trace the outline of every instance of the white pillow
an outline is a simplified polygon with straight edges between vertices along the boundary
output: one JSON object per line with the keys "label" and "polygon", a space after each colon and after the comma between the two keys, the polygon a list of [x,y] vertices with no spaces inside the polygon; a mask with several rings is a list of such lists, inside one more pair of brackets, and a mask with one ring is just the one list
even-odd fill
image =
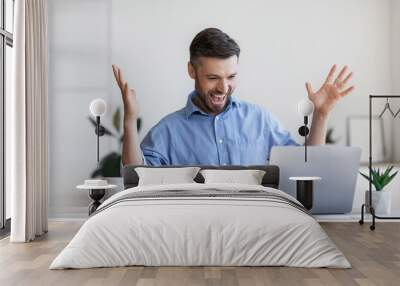
{"label": "white pillow", "polygon": [[250,169],[246,170],[223,170],[205,169],[200,171],[205,180],[205,183],[235,183],[242,184],[261,185],[262,180],[266,172],[262,170],[254,170]]}
{"label": "white pillow", "polygon": [[197,167],[189,167],[167,168],[158,168],[138,167],[134,169],[138,175],[139,179],[138,186],[151,185],[177,184],[183,183],[195,183],[194,179],[201,168]]}

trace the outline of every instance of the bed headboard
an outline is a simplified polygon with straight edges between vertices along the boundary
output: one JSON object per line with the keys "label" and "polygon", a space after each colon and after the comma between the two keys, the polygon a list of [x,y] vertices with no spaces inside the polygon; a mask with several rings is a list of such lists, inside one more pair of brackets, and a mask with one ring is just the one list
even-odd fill
{"label": "bed headboard", "polygon": [[[234,165],[230,166],[201,166],[195,166],[204,169],[210,169],[233,170],[239,170],[254,169],[267,171],[262,180],[262,185],[267,187],[278,188],[279,186],[279,167],[275,165],[262,165],[242,166],[238,166]],[[127,166],[123,166],[122,173],[124,184],[124,189],[138,186],[139,177],[133,168],[140,167],[150,167],[154,168],[154,166],[131,165]],[[200,173],[193,179],[199,183],[204,183],[204,179]],[[172,168],[187,167],[189,166],[159,166],[156,168]]]}

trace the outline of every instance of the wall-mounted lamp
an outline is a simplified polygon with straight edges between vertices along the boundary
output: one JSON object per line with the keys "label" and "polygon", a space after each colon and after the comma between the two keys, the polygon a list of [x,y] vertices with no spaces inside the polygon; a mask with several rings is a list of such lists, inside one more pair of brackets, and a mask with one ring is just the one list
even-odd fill
{"label": "wall-mounted lamp", "polygon": [[107,106],[106,102],[102,99],[98,98],[91,101],[90,106],[89,108],[92,115],[96,117],[96,125],[95,132],[97,136],[97,162],[99,165],[99,137],[104,135],[105,131],[103,126],[100,125],[100,117],[104,115],[106,112]]}
{"label": "wall-mounted lamp", "polygon": [[304,117],[304,125],[300,127],[298,131],[300,135],[305,137],[305,145],[304,143],[305,149],[305,162],[307,162],[307,135],[309,134],[308,121],[308,116],[309,116],[313,113],[314,109],[314,105],[312,101],[307,98],[302,99],[298,104],[298,113]]}

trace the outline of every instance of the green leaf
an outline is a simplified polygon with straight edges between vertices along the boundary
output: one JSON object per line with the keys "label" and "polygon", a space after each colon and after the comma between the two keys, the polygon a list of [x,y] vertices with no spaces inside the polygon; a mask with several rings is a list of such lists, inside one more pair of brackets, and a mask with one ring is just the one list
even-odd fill
{"label": "green leaf", "polygon": [[383,175],[384,177],[388,176],[391,171],[392,170],[394,166],[390,166],[392,167],[387,168],[384,173]]}
{"label": "green leaf", "polygon": [[366,175],[360,172],[359,172],[363,177],[369,181],[370,181],[370,180],[369,176]]}
{"label": "green leaf", "polygon": [[101,159],[99,163],[99,167],[93,172],[91,176],[94,177],[119,177],[121,176],[120,172],[121,162],[121,156],[120,154],[116,152],[112,152],[107,155]]}
{"label": "green leaf", "polygon": [[137,119],[137,131],[139,132],[141,128],[142,124],[142,121],[140,117]]}
{"label": "green leaf", "polygon": [[371,177],[374,182],[375,179],[376,181],[379,176],[378,173],[374,170],[371,172]]}
{"label": "green leaf", "polygon": [[381,191],[383,187],[382,186],[381,184],[378,180],[374,182],[374,184],[376,191]]}
{"label": "green leaf", "polygon": [[[111,132],[101,124],[99,125],[102,126],[104,129],[105,133],[104,134],[106,135],[113,136],[115,135]],[[89,117],[88,118],[89,120],[96,129],[97,122],[96,124],[96,122],[93,118]]]}
{"label": "green leaf", "polygon": [[383,187],[389,184],[396,175],[397,175],[398,171],[395,172],[395,173],[390,176],[386,177],[385,180],[385,184],[384,182]]}
{"label": "green leaf", "polygon": [[389,177],[384,177],[383,179],[382,177],[381,184],[382,188],[383,188],[389,183],[388,179],[389,181]]}
{"label": "green leaf", "polygon": [[121,119],[120,108],[118,107],[115,112],[113,116],[113,125],[118,132],[120,132],[121,126]]}
{"label": "green leaf", "polygon": [[326,135],[326,137],[325,141],[327,144],[331,144],[335,142],[334,141],[332,138],[333,129],[332,128],[328,128]]}

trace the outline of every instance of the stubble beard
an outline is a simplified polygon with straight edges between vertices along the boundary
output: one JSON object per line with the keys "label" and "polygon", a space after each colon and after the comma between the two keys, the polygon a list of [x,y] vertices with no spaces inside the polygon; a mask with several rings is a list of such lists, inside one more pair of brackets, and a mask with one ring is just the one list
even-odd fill
{"label": "stubble beard", "polygon": [[224,104],[223,106],[219,108],[215,108],[215,106],[209,104],[208,100],[212,100],[210,99],[213,95],[217,95],[220,96],[221,94],[216,91],[212,90],[205,92],[201,90],[197,77],[195,80],[195,88],[198,95],[194,101],[196,105],[201,105],[197,107],[199,107],[204,111],[208,113],[214,114],[215,113],[220,113],[224,111],[230,99],[231,94],[233,93],[233,89],[229,88],[228,92],[223,96],[225,96],[224,100]]}

